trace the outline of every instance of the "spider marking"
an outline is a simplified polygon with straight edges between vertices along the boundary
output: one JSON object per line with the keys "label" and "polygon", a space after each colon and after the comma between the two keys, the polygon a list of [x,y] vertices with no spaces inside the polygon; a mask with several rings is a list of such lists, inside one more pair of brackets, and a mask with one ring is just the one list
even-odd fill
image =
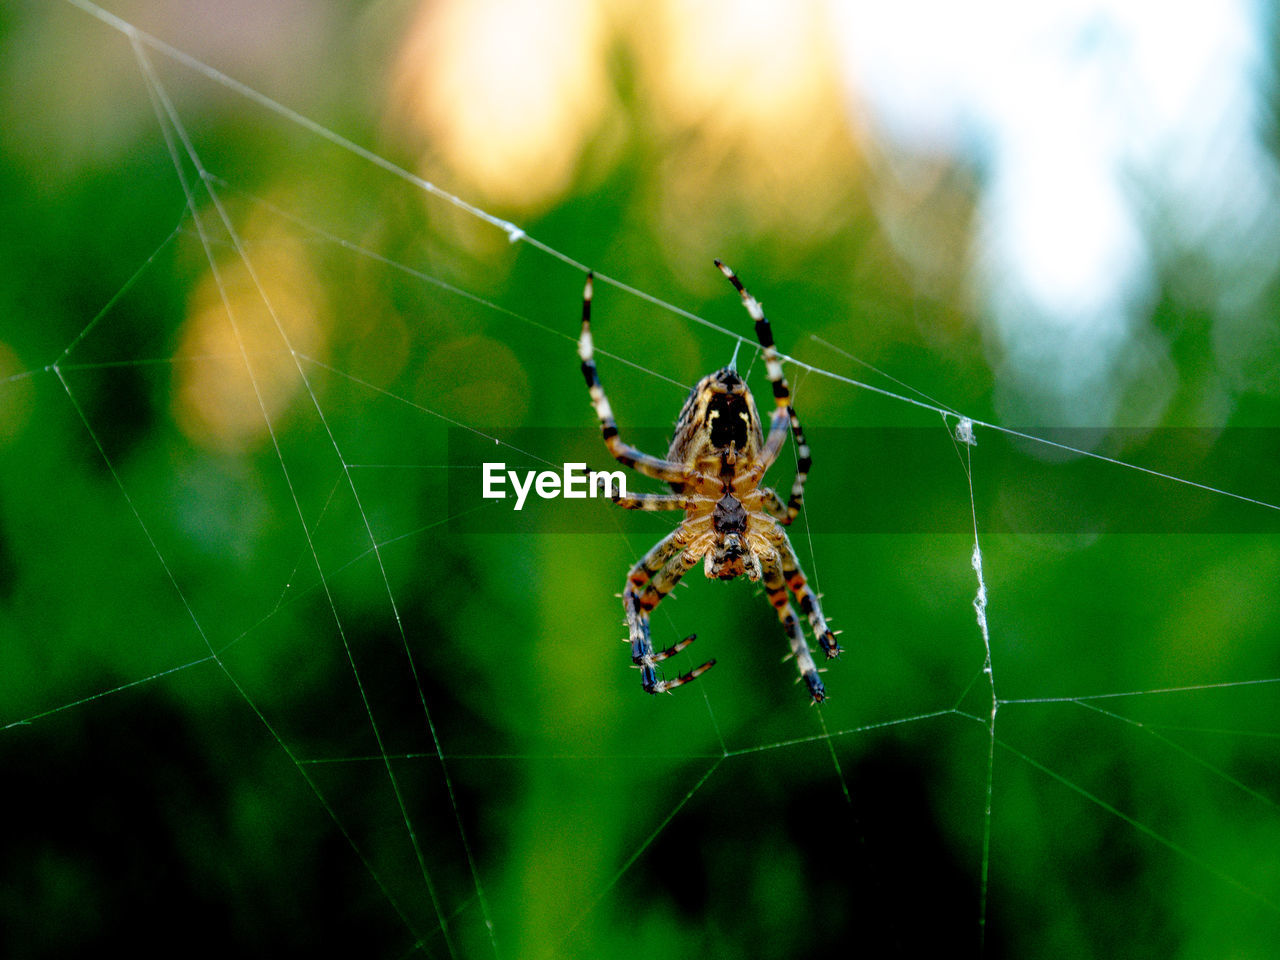
{"label": "spider marking", "polygon": [[[584,290],[579,351],[583,373],[608,451],[619,463],[671,486],[671,494],[635,493],[611,497],[620,507],[643,510],[684,510],[685,518],[630,569],[622,595],[633,662],[640,670],[643,690],[654,694],[668,691],[694,680],[716,663],[713,659],[669,681],[659,676],[657,664],[683,650],[696,638],[693,634],[666,650],[654,651],[650,634],[650,615],[686,573],[701,561],[707,578],[727,580],[742,576],[762,583],[789,640],[790,648],[813,702],[822,702],[827,695],[791,600],[792,596],[828,660],[841,651],[808,584],[785,530],[802,510],[804,485],[811,466],[810,449],[791,403],[791,396],[768,321],[761,306],[726,264],[714,262],[735,288],[754,324],[774,398],[767,433],[763,431],[756,404],[743,378],[732,365],[705,376],[693,387],[679,414],[666,458],[651,456],[624,442],[597,373],[590,322],[594,275],[588,273]],[[761,482],[785,445],[788,433],[794,436],[798,453],[796,474],[787,503]]]}

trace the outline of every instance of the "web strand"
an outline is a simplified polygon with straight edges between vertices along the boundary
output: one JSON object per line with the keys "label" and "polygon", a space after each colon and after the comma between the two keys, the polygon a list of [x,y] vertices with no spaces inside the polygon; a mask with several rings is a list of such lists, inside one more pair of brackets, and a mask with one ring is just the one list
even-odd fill
{"label": "web strand", "polygon": [[41,713],[18,723],[7,724],[5,728],[29,724],[37,719],[97,700],[101,698],[190,668],[204,662],[213,662],[294,766],[367,871],[388,903],[411,932],[414,927],[405,911],[364,852],[343,824],[315,781],[301,764],[293,751],[223,661],[213,646],[186,594],[182,589],[117,469],[59,367],[53,363],[52,369],[149,545],[172,588],[190,619],[198,636],[209,652],[209,658],[188,663],[157,674]]}
{"label": "web strand", "polygon": [[978,516],[973,484],[973,465],[972,452],[976,444],[972,422],[962,418],[951,437],[965,475],[973,530],[973,543],[971,565],[976,577],[976,592],[972,603],[983,644],[984,655],[982,674],[986,679],[990,696],[990,712],[987,721],[987,758],[984,791],[984,803],[979,886],[979,951],[985,951],[994,787],[994,763],[996,736],[996,724],[1000,701],[996,690],[989,624],[987,614],[988,594],[983,568],[983,556],[979,534]]}
{"label": "web strand", "polygon": [[1192,851],[1154,828],[1130,815],[1097,794],[1087,789],[1015,747],[1001,740],[997,740],[999,746],[1041,773],[1061,784],[1130,827],[1226,884],[1246,895],[1272,912],[1280,915],[1280,904]]}
{"label": "web strand", "polygon": [[[187,200],[190,215],[197,228],[202,246],[250,380],[258,407],[267,429],[317,570],[373,735],[380,752],[385,753],[383,736],[374,714],[364,682],[357,667],[335,599],[330,589],[278,439],[250,358],[192,187],[187,179],[173,135],[180,137],[188,158],[199,172],[204,172],[199,157],[156,75],[136,34],[129,34],[130,39],[143,74],[176,172]],[[425,856],[410,817],[403,791],[391,763],[387,759],[384,768],[399,809],[405,829],[438,920],[450,957],[457,957],[439,896],[426,864]],[[273,309],[233,226],[215,192],[205,180],[206,191],[265,305],[285,346],[295,358],[298,371],[341,461],[341,456],[311,386]],[[372,543],[374,538],[348,470],[346,476]],[[403,637],[403,627],[392,597],[393,613]],[[380,554],[375,551],[384,577]]]}
{"label": "web strand", "polygon": [[[819,725],[845,802],[848,807],[853,808],[853,800],[845,774],[828,731],[826,720],[820,703],[817,707]],[[816,596],[822,597],[819,572],[817,562],[809,513],[806,509],[802,514],[805,532],[809,548],[809,554],[813,561],[811,566],[813,589]],[[789,446],[792,451],[794,468],[799,469],[799,449],[793,432],[789,439]],[[795,384],[795,393],[799,395],[802,385],[802,379],[797,376]],[[828,617],[828,623],[833,619]]]}

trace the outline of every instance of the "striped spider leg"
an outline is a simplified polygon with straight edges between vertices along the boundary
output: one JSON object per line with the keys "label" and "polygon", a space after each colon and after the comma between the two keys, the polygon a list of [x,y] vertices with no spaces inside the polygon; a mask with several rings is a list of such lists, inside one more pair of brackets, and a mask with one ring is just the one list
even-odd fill
{"label": "striped spider leg", "polygon": [[[780,452],[789,429],[797,444],[797,471],[787,504],[783,507],[779,497],[771,490],[767,490],[765,509],[786,527],[795,520],[803,506],[803,491],[812,463],[811,451],[790,399],[790,392],[773,339],[771,327],[761,305],[746,289],[740,280],[726,264],[716,258],[715,264],[738,291],[745,307],[754,322],[758,339],[763,349],[767,373],[775,398],[775,407],[761,460],[761,474],[771,466]],[[783,570],[787,582],[803,612],[809,617],[812,630],[828,659],[837,657],[841,651],[833,632],[828,629],[816,596],[809,592],[793,548],[784,532],[779,529],[780,541],[777,545],[783,559]]]}
{"label": "striped spider leg", "polygon": [[650,634],[650,615],[659,602],[676,586],[682,576],[701,559],[686,549],[688,533],[682,525],[653,547],[629,572],[623,594],[623,603],[629,630],[633,663],[641,670],[642,689],[650,693],[667,692],[694,679],[715,665],[714,658],[672,680],[658,678],[655,665],[686,648],[697,637],[694,633],[662,652],[654,652]]}
{"label": "striped spider leg", "polygon": [[782,449],[789,428],[797,443],[797,472],[781,523],[788,526],[796,519],[803,505],[803,491],[812,462],[810,449],[797,416],[791,404],[790,392],[773,338],[771,327],[761,305],[746,289],[734,272],[718,258],[713,261],[737,290],[748,313],[754,321],[757,338],[763,350],[767,373],[775,399],[775,408],[770,420],[770,426],[759,468],[760,477],[773,465]]}
{"label": "striped spider leg", "polygon": [[593,288],[593,272],[588,272],[583,296],[582,321],[578,350],[581,361],[581,369],[587,384],[592,404],[599,420],[604,441],[611,455],[620,463],[654,479],[676,484],[688,479],[689,472],[685,465],[672,462],[645,454],[621,440],[612,409],[600,382],[594,359],[594,346],[590,323]]}
{"label": "striped spider leg", "polygon": [[[652,609],[673,588],[683,574],[697,559],[684,566],[675,558],[683,546],[683,527],[678,529],[649,551],[629,572],[623,595],[633,662],[641,671],[642,688],[649,693],[666,692],[694,679],[716,663],[713,659],[671,681],[659,678],[654,665],[685,649],[696,637],[691,635],[667,650],[655,652],[651,640],[649,619]],[[594,275],[589,271],[584,288],[579,352],[582,372],[609,451],[618,462],[647,476],[670,483],[674,490],[689,477],[685,466],[645,454],[621,440],[610,404],[600,382],[594,359],[594,348],[590,325]],[[656,510],[685,508],[687,499],[677,493],[670,495],[653,494],[615,495],[614,501],[625,508]]]}

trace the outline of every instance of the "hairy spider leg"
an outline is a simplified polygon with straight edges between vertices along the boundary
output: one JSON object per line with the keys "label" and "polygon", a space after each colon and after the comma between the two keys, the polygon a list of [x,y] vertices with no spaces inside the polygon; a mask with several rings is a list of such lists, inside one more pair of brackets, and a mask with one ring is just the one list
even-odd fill
{"label": "hairy spider leg", "polygon": [[669,648],[653,655],[654,662],[665,660],[681,652],[689,646],[696,638],[696,634],[691,634]]}
{"label": "hairy spider leg", "polygon": [[[686,549],[677,553],[656,573],[635,602],[638,609],[645,622],[646,638],[648,635],[648,623],[651,612],[674,588],[685,574],[702,559],[701,552]],[[650,663],[641,663],[642,685],[648,692],[657,693],[668,691],[691,681],[714,666],[716,661],[712,659],[672,680],[657,679],[651,663],[666,659],[688,645],[694,639],[692,635],[671,648],[658,654],[650,654]]]}
{"label": "hairy spider leg", "polygon": [[798,418],[793,408],[789,406],[790,430],[796,441],[797,447],[796,473],[786,507],[786,515],[779,521],[784,525],[790,525],[799,514],[803,506],[803,492],[812,463],[811,451]]}
{"label": "hairy spider leg", "polygon": [[688,470],[682,465],[643,453],[620,439],[615,418],[600,381],[594,360],[594,348],[590,325],[590,317],[593,292],[593,272],[588,272],[583,296],[582,324],[578,349],[583,374],[587,384],[592,403],[600,423],[604,441],[612,456],[620,463],[654,479],[669,483],[682,483],[691,479]]}
{"label": "hairy spider leg", "polygon": [[643,666],[646,660],[651,661],[654,653],[650,637],[648,614],[642,610],[639,603],[640,593],[652,578],[685,543],[677,528],[652,547],[629,571],[622,596],[629,636],[633,663]]}
{"label": "hairy spider leg", "polygon": [[[679,494],[633,493],[624,496],[618,491],[610,491],[608,495],[613,503],[626,509],[650,511],[685,510],[693,503],[687,495]],[[597,492],[604,495],[607,483],[603,478],[597,478]]]}
{"label": "hairy spider leg", "polygon": [[688,542],[687,533],[678,528],[653,547],[633,567],[628,575],[623,597],[632,651],[632,661],[641,669],[642,689],[653,694],[667,691],[691,681],[715,664],[714,658],[672,680],[659,679],[654,665],[685,649],[696,637],[691,635],[668,649],[655,653],[650,634],[650,613],[700,558],[695,556],[690,561],[688,552],[684,550]]}
{"label": "hairy spider leg", "polygon": [[775,401],[775,409],[770,419],[770,426],[761,457],[760,476],[772,465],[781,451],[788,429],[795,438],[797,446],[797,470],[784,515],[778,519],[787,526],[798,516],[803,504],[803,492],[808,473],[812,465],[811,451],[798,418],[791,404],[791,394],[772,335],[771,326],[760,303],[746,289],[734,271],[717,258],[715,264],[740,294],[744,306],[754,322],[756,335],[763,351],[767,375],[771,383]]}
{"label": "hairy spider leg", "polygon": [[788,588],[776,556],[762,559],[762,573],[767,595],[788,635],[791,649],[796,660],[801,679],[805,681],[813,702],[822,702],[826,697],[825,690],[798,619],[788,597]]}
{"label": "hairy spider leg", "polygon": [[809,588],[793,547],[785,533],[780,530],[774,544],[779,552],[782,572],[788,587],[793,594],[800,609],[807,617],[813,634],[818,641],[828,660],[837,657],[842,651],[837,642],[835,633],[829,629],[816,595]]}

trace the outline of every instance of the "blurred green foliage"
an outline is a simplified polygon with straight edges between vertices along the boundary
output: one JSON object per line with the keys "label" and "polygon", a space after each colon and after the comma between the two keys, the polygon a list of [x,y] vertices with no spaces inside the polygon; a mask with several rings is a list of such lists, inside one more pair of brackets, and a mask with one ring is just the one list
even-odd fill
{"label": "blurred green foliage", "polygon": [[[0,15],[7,120],[0,135],[0,705],[10,841],[0,877],[0,939],[10,956],[62,956],[116,944],[270,955],[343,949],[369,956],[807,956],[841,951],[1034,956],[1271,956],[1278,928],[1279,547],[1273,534],[1022,533],[1004,511],[1033,509],[1016,479],[974,499],[981,538],[998,711],[994,744],[983,640],[975,620],[969,479],[984,484],[989,433],[959,448],[938,413],[860,389],[850,378],[914,396],[912,386],[975,418],[993,420],[993,374],[962,273],[920,290],[869,205],[856,164],[812,185],[827,226],[789,222],[786,203],[757,218],[730,178],[714,179],[688,236],[670,237],[668,142],[646,117],[623,56],[611,73],[623,137],[587,145],[572,189],[530,210],[469,196],[555,250],[743,336],[751,327],[710,259],[722,255],[768,305],[782,350],[819,370],[790,366],[799,413],[816,438],[852,426],[912,428],[933,439],[925,484],[907,481],[904,464],[816,446],[806,514],[792,536],[848,651],[826,674],[830,702],[807,707],[771,608],[755,585],[693,580],[654,615],[662,644],[699,634],[683,665],[714,655],[717,668],[673,697],[645,698],[627,661],[617,589],[666,522],[587,501],[593,532],[500,533],[450,509],[452,429],[594,428],[574,350],[582,273],[154,53],[157,70],[237,232],[232,237],[203,193],[197,211],[225,287],[219,289],[127,40],[69,5],[18,4]],[[604,283],[596,296],[599,369],[624,428],[668,428],[691,382],[730,359],[731,338]],[[376,120],[381,80],[346,89],[390,32],[334,10],[324,68],[306,58],[285,69],[291,105],[401,165],[415,165],[405,140]],[[833,532],[825,517],[901,510],[901,503],[852,500],[853,476],[937,519],[909,532]],[[1173,292],[1157,313],[1189,396],[1214,386]],[[1259,459],[1230,474],[1231,490],[1274,502],[1275,460]],[[964,226],[976,187],[957,172],[940,194]],[[1103,470],[1055,494],[1089,503],[1118,481]],[[1274,427],[1274,399],[1248,394],[1232,417]],[[280,313],[272,318],[235,254],[239,238]],[[540,469],[561,450],[503,450],[513,469]],[[911,387],[881,379],[825,344],[872,363]],[[708,237],[714,244],[694,263],[672,254]],[[759,397],[769,396],[760,362],[743,358]],[[243,78],[272,95],[269,72]],[[223,303],[242,308],[234,336]]]}

